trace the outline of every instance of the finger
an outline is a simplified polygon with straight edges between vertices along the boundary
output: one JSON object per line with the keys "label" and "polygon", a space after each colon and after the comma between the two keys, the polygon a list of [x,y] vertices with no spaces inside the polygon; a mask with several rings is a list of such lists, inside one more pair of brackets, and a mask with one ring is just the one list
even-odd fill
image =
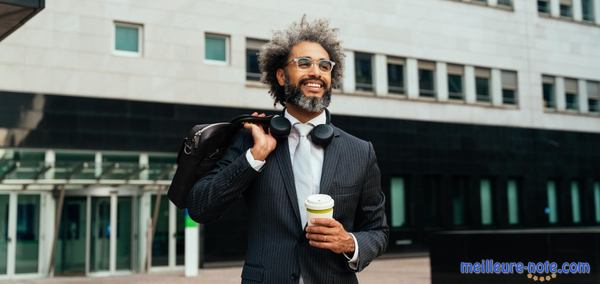
{"label": "finger", "polygon": [[334,248],[335,244],[331,243],[323,242],[311,241],[313,240],[309,241],[309,244],[314,247],[324,249],[328,249],[332,250]]}
{"label": "finger", "polygon": [[315,234],[307,233],[306,236],[307,239],[310,240],[321,242],[332,242],[338,239],[336,237],[335,235],[321,234]]}
{"label": "finger", "polygon": [[267,115],[264,113],[262,113],[257,116],[261,117],[265,117]]}
{"label": "finger", "polygon": [[339,229],[330,227],[322,226],[309,226],[306,228],[306,232],[314,234],[318,234],[335,235],[338,230]]}
{"label": "finger", "polygon": [[256,116],[254,117],[258,116],[258,113],[257,112],[253,112],[252,115],[252,116]]}
{"label": "finger", "polygon": [[319,225],[329,227],[336,227],[342,225],[334,219],[330,218],[313,218],[312,220],[311,218],[311,223],[315,225]]}

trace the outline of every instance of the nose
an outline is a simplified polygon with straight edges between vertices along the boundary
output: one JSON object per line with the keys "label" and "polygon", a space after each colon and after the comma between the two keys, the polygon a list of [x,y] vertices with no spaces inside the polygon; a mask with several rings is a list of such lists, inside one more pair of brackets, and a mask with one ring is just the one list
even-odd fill
{"label": "nose", "polygon": [[308,71],[308,75],[312,77],[320,78],[321,76],[321,71],[319,68],[318,63],[313,62],[313,63],[309,69]]}

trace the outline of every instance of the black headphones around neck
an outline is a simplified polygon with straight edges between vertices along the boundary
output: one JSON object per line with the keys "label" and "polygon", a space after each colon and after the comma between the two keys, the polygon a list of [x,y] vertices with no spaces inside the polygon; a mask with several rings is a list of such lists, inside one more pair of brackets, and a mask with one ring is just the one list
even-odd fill
{"label": "black headphones around neck", "polygon": [[[334,131],[331,125],[331,116],[329,111],[325,108],[326,116],[326,123],[315,126],[310,132],[309,135],[310,138],[313,143],[324,148],[328,146],[331,142],[334,135]],[[284,117],[285,109],[284,109],[281,115],[274,116],[270,121],[269,126],[270,132],[272,136],[278,139],[285,138],[290,134],[292,126],[289,120]]]}

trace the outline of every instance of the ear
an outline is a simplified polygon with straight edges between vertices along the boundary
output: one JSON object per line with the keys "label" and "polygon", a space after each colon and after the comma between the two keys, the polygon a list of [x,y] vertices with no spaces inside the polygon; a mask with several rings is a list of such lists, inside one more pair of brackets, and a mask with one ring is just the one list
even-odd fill
{"label": "ear", "polygon": [[282,68],[278,68],[276,74],[277,80],[280,86],[284,86],[285,84],[285,73],[283,69]]}

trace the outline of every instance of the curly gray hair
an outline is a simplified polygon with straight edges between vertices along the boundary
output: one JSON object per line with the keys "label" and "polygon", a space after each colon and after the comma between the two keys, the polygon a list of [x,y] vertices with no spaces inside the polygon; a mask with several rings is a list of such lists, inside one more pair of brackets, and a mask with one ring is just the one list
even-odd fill
{"label": "curly gray hair", "polygon": [[304,15],[299,23],[295,22],[286,30],[275,31],[270,42],[264,45],[259,54],[259,67],[262,74],[260,81],[270,86],[269,92],[275,100],[274,105],[279,103],[284,107],[286,102],[285,95],[285,87],[279,85],[276,76],[277,70],[284,67],[288,63],[288,59],[292,48],[297,44],[304,41],[314,42],[320,44],[327,52],[331,60],[336,63],[332,71],[332,87],[337,88],[341,82],[343,74],[344,60],[344,53],[337,35],[338,30],[335,28],[330,28],[328,20],[318,19],[309,23]]}

